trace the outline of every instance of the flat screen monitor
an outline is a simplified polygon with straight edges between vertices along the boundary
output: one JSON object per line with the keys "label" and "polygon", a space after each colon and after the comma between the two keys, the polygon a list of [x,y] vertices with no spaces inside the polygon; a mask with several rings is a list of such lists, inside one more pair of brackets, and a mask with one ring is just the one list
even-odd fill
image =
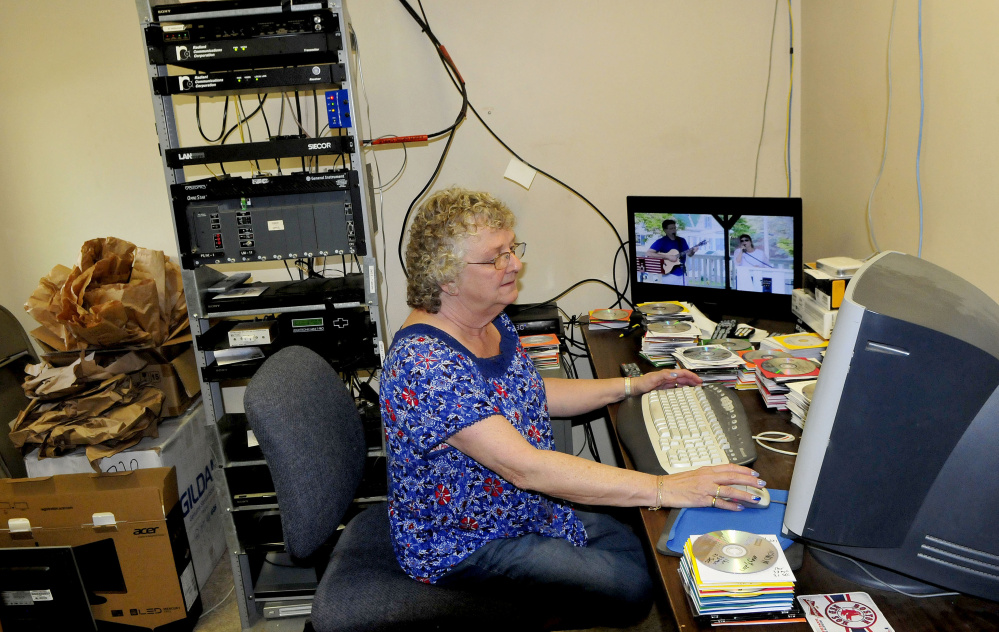
{"label": "flat screen monitor", "polygon": [[0,548],[0,628],[7,632],[36,632],[40,630],[70,630],[84,632],[97,630],[80,573],[71,546],[56,547],[32,547]]}
{"label": "flat screen monitor", "polygon": [[654,301],[679,300],[693,303],[708,316],[716,319],[724,315],[781,319],[791,319],[791,290],[802,285],[802,206],[800,198],[678,197],[664,196],[628,196],[627,201],[629,240],[631,297],[635,304]]}
{"label": "flat screen monitor", "polygon": [[884,253],[864,264],[847,287],[805,421],[784,518],[785,530],[808,543],[818,561],[858,583],[884,589],[883,582],[910,592],[939,592],[942,588],[999,601],[999,539],[996,527],[999,507],[999,304],[968,282],[932,263],[901,253]]}

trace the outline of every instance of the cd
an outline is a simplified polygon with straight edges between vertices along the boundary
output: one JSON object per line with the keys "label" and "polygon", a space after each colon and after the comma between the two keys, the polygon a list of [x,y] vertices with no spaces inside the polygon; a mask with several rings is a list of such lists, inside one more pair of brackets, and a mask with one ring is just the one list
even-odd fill
{"label": "cd", "polygon": [[590,313],[591,318],[599,320],[618,320],[628,318],[628,312],[623,310],[609,309],[600,309]]}
{"label": "cd", "polygon": [[787,358],[794,357],[790,354],[782,351],[774,350],[765,350],[761,349],[754,351],[750,351],[742,355],[743,359],[749,362],[756,362],[762,360],[768,360],[774,358]]}
{"label": "cd", "polygon": [[675,314],[684,311],[682,307],[676,304],[663,302],[657,302],[653,303],[648,303],[639,305],[638,308],[643,314],[658,315],[666,315]]}
{"label": "cd", "polygon": [[814,363],[806,359],[790,357],[792,358],[774,358],[765,361],[760,365],[762,369],[774,374],[791,376],[808,374],[814,371],[818,366]]}
{"label": "cd", "polygon": [[529,335],[521,338],[521,343],[524,345],[545,343],[546,342],[551,342],[550,335]]}
{"label": "cd", "polygon": [[752,349],[752,344],[746,340],[734,338],[723,338],[719,339],[708,339],[703,341],[704,344],[722,346],[734,352]]}
{"label": "cd", "polygon": [[815,334],[805,333],[807,334],[799,334],[789,335],[782,338],[783,343],[797,347],[813,347],[820,346],[825,341],[821,337]]}
{"label": "cd", "polygon": [[684,357],[691,360],[703,362],[716,362],[731,359],[732,354],[727,349],[714,347],[693,347],[681,351]]}
{"label": "cd", "polygon": [[815,385],[816,384],[812,383],[807,385],[802,389],[802,393],[807,400],[810,402],[814,393]]}
{"label": "cd", "polygon": [[758,535],[735,530],[721,530],[702,535],[692,545],[694,556],[701,564],[722,572],[745,574],[766,570],[779,559],[778,552],[771,542]]}
{"label": "cd", "polygon": [[674,334],[679,333],[686,333],[691,331],[693,327],[690,323],[682,322],[666,322],[664,323],[651,323],[647,326],[649,331],[655,333],[670,333]]}

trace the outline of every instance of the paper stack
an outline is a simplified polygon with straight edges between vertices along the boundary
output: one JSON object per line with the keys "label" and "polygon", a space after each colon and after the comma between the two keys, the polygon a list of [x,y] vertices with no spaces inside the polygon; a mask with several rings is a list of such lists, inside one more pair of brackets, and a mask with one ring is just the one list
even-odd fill
{"label": "paper stack", "polygon": [[632,310],[611,308],[590,310],[588,313],[589,317],[589,327],[591,330],[602,329],[624,329],[629,326]]}
{"label": "paper stack", "polygon": [[786,395],[787,401],[787,408],[791,413],[791,422],[803,429],[811,399],[814,391],[816,380],[802,380],[787,384],[790,390]]}
{"label": "paper stack", "polygon": [[679,571],[693,609],[698,618],[713,625],[745,625],[752,621],[778,622],[803,619],[794,599],[794,577],[776,535],[757,535],[741,531],[723,530],[689,538],[685,544]]}
{"label": "paper stack", "polygon": [[533,334],[531,335],[525,335],[520,337],[521,343],[527,355],[538,370],[559,368],[559,338],[554,334]]}

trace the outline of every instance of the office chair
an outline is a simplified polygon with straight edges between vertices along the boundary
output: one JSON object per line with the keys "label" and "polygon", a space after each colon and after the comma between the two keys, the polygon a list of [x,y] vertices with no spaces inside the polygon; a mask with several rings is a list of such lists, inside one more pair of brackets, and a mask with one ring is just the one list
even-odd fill
{"label": "office chair", "polygon": [[[268,464],[275,487],[286,548],[295,558],[313,558],[337,529],[349,509],[362,474],[367,451],[355,402],[335,370],[318,354],[303,347],[288,347],[269,357],[252,378],[244,394],[244,406],[248,420]],[[548,629],[571,623],[571,600],[536,590],[526,591],[515,586],[491,587],[488,591],[449,588],[416,582],[402,572],[392,549],[387,506],[384,501],[364,510],[350,520],[336,541],[314,597],[309,630],[320,632],[356,630],[493,629],[516,630]]]}

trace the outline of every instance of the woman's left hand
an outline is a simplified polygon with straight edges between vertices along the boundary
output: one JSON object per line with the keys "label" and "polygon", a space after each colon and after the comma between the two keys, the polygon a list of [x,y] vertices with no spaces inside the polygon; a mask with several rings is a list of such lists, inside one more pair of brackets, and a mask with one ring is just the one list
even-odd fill
{"label": "woman's left hand", "polygon": [[682,386],[694,386],[702,384],[702,378],[687,370],[675,368],[662,370],[648,373],[632,380],[632,395],[641,395],[652,390],[674,388]]}

